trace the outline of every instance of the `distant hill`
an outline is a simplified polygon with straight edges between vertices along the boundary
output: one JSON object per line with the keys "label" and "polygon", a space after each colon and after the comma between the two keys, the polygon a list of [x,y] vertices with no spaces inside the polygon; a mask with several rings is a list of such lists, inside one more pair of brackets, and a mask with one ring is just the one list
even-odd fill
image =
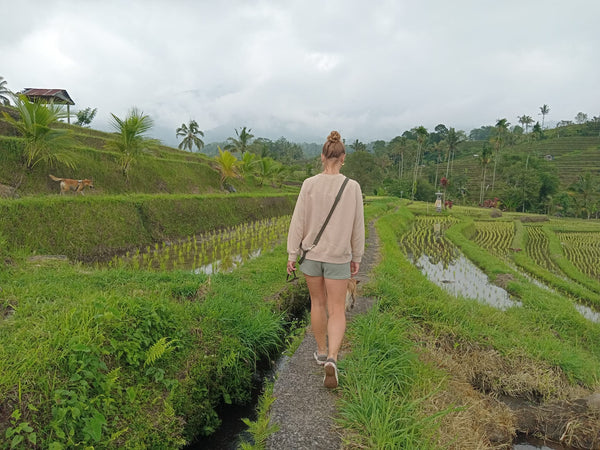
{"label": "distant hill", "polygon": [[[561,190],[567,190],[571,184],[577,180],[579,176],[588,171],[598,179],[598,183],[600,187],[600,137],[582,136],[569,136],[565,137],[556,137],[523,143],[503,148],[499,162],[499,168],[502,164],[502,159],[511,154],[528,154],[532,158],[542,158],[547,160],[549,164],[556,167],[556,172],[559,178]],[[458,155],[453,164],[453,175],[467,174],[467,188],[473,198],[473,193],[478,193],[481,187],[482,175],[482,168],[479,157],[484,143],[483,141],[467,141],[459,146]],[[493,160],[489,165],[486,178],[487,183],[491,183]],[[502,186],[502,179],[500,178],[495,181]]]}

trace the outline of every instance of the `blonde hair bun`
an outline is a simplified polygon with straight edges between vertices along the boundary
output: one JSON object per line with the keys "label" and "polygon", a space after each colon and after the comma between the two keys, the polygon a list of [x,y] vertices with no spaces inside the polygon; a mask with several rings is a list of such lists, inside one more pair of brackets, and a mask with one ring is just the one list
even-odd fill
{"label": "blonde hair bun", "polygon": [[339,132],[334,130],[333,132],[332,130],[327,138],[327,140],[336,143],[334,142],[339,142],[341,141],[341,137]]}

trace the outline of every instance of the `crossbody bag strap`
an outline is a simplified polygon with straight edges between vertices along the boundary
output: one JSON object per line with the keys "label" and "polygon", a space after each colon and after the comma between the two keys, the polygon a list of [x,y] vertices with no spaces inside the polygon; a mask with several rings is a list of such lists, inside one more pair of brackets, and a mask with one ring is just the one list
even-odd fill
{"label": "crossbody bag strap", "polygon": [[335,199],[331,209],[322,227],[316,237],[313,243],[312,247],[316,246],[320,239],[334,211],[334,210],[338,203],[349,179],[350,178],[346,177],[340,188],[338,193]]}
{"label": "crossbody bag strap", "polygon": [[346,177],[340,188],[332,206],[326,219],[315,239],[311,247],[305,250],[300,246],[301,254],[298,264],[302,264],[306,257],[307,252],[315,247],[319,241],[323,232],[327,225],[332,215],[334,210],[338,203],[349,179],[350,178]]}

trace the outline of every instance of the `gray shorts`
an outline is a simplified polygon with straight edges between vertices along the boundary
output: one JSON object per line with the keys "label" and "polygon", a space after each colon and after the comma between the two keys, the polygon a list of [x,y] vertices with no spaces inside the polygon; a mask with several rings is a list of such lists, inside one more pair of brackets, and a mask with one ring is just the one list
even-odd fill
{"label": "gray shorts", "polygon": [[323,277],[329,279],[341,280],[350,278],[350,263],[335,264],[333,263],[322,262],[306,259],[299,267],[299,268],[305,275],[319,277]]}

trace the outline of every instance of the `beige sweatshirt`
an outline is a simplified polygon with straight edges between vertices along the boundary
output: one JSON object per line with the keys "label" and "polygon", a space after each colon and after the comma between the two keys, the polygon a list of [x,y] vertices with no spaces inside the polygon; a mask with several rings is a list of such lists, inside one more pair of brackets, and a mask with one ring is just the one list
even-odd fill
{"label": "beige sweatshirt", "polygon": [[[309,251],[306,258],[310,260],[332,263],[360,262],[364,252],[365,235],[363,203],[360,185],[355,180],[349,180],[328,224],[325,229],[316,247]],[[330,175],[322,173],[304,180],[292,217],[288,235],[287,248],[289,261],[295,261],[300,253],[299,248],[308,249],[313,243],[328,215],[337,194],[345,178],[343,174]]]}

